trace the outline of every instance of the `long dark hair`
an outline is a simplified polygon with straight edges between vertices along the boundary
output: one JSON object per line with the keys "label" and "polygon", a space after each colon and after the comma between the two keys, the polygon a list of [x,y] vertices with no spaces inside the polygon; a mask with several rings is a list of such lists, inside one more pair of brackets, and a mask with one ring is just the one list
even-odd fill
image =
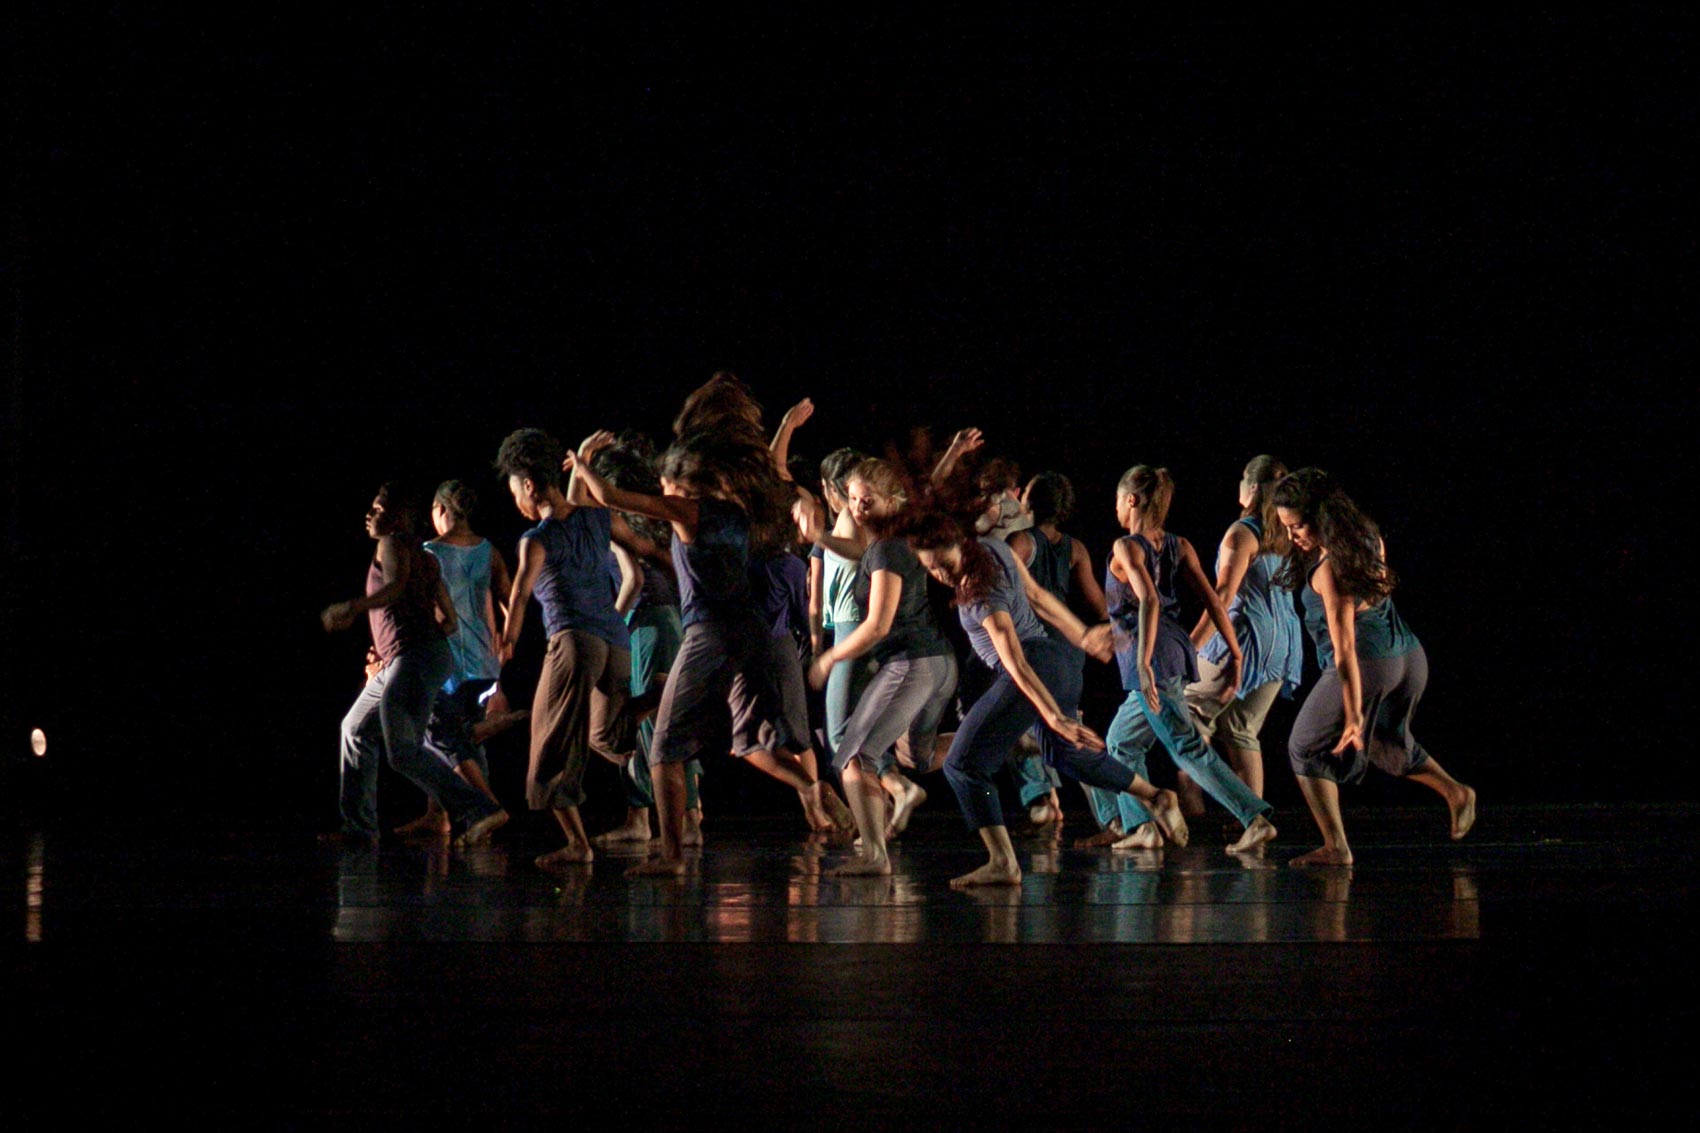
{"label": "long dark hair", "polygon": [[[659,476],[656,472],[652,446],[643,438],[629,439],[623,435],[615,444],[599,451],[591,461],[592,468],[613,486],[627,491],[654,496],[662,494]],[[666,522],[622,511],[621,516],[639,535],[664,548],[670,543],[671,527]]]}
{"label": "long dark hair", "polygon": [[913,517],[906,526],[907,537],[916,551],[941,551],[956,547],[961,551],[961,567],[954,585],[953,605],[970,605],[984,601],[1004,577],[1001,564],[979,539],[955,520],[944,514],[933,512]]}
{"label": "long dark hair", "polygon": [[1242,472],[1241,485],[1253,487],[1253,498],[1242,511],[1242,517],[1257,519],[1262,529],[1258,549],[1259,553],[1272,553],[1286,557],[1292,548],[1284,527],[1279,521],[1273,496],[1274,485],[1289,473],[1287,467],[1273,455],[1261,454],[1249,461]]}
{"label": "long dark hair", "polygon": [[[1374,521],[1359,509],[1327,472],[1317,468],[1304,468],[1278,481],[1272,492],[1274,506],[1297,512],[1315,532],[1321,550],[1326,549],[1337,587],[1353,601],[1378,602],[1392,593],[1399,579],[1382,558],[1380,530]],[[1290,548],[1275,582],[1293,591],[1304,585],[1321,552],[1303,553],[1295,546]]]}
{"label": "long dark hair", "polygon": [[743,509],[749,518],[752,555],[776,555],[795,541],[791,510],[796,491],[777,476],[768,447],[748,436],[715,428],[693,430],[679,437],[660,458],[659,476],[690,486],[700,494],[725,499]]}

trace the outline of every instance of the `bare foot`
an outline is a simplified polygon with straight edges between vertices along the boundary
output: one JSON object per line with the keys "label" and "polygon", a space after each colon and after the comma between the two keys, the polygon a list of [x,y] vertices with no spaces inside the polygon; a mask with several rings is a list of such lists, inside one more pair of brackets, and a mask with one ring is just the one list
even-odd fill
{"label": "bare foot", "polygon": [[1449,804],[1451,815],[1451,830],[1450,835],[1452,840],[1460,840],[1466,836],[1475,823],[1477,814],[1477,795],[1474,789],[1466,786],[1464,790],[1464,797],[1458,805]]}
{"label": "bare foot", "polygon": [[1077,839],[1073,845],[1075,849],[1093,849],[1111,846],[1123,838],[1123,833],[1118,822],[1110,825],[1092,836]]}
{"label": "bare foot", "polygon": [[820,791],[823,804],[834,830],[838,832],[848,832],[855,829],[854,817],[845,803],[831,786],[822,781]]}
{"label": "bare foot", "polygon": [[472,823],[455,842],[456,847],[465,848],[483,845],[489,842],[494,832],[509,821],[509,814],[504,810],[498,810]]}
{"label": "bare foot", "polygon": [[652,837],[647,820],[641,826],[628,823],[595,836],[591,840],[593,845],[606,846],[648,842]]}
{"label": "bare foot", "polygon": [[822,783],[818,780],[807,788],[797,791],[807,821],[811,830],[815,832],[826,832],[834,829],[834,825],[821,801]]}
{"label": "bare foot", "polygon": [[701,825],[701,813],[697,810],[687,810],[681,842],[681,846],[698,847],[703,846],[703,837]]}
{"label": "bare foot", "polygon": [[1011,860],[1008,864],[991,861],[975,870],[951,880],[949,885],[954,889],[963,889],[984,886],[1017,886],[1021,884],[1022,875],[1019,865]]}
{"label": "bare foot", "polygon": [[921,787],[905,778],[903,782],[906,788],[902,798],[896,800],[889,818],[886,831],[887,840],[894,839],[905,831],[914,812],[928,797],[926,791]]}
{"label": "bare foot", "polygon": [[1156,800],[1148,806],[1157,824],[1166,838],[1178,846],[1186,846],[1190,836],[1186,822],[1178,804],[1178,799],[1174,791],[1165,789],[1158,791]]}
{"label": "bare foot", "polygon": [[1354,861],[1349,848],[1336,849],[1324,846],[1293,859],[1289,864],[1292,868],[1335,867],[1350,866]]}
{"label": "bare foot", "polygon": [[1248,853],[1275,839],[1277,830],[1265,815],[1259,815],[1245,829],[1239,839],[1227,847],[1227,852],[1234,854]]}
{"label": "bare foot", "polygon": [[438,837],[447,835],[450,831],[450,821],[446,812],[432,808],[417,818],[394,828],[393,834],[403,837],[414,837],[421,836]]}
{"label": "bare foot", "polygon": [[1145,850],[1161,848],[1164,844],[1164,838],[1156,822],[1146,822],[1137,827],[1125,837],[1110,844],[1113,850]]}
{"label": "bare foot", "polygon": [[676,877],[685,875],[686,862],[681,858],[668,858],[657,856],[647,859],[628,869],[625,874],[626,877]]}
{"label": "bare foot", "polygon": [[889,857],[882,856],[878,860],[860,855],[832,869],[825,871],[825,875],[831,877],[881,876],[891,875],[892,870]]}
{"label": "bare foot", "polygon": [[572,865],[590,863],[594,857],[593,851],[589,845],[569,844],[554,851],[538,856],[533,862],[542,869],[556,869]]}

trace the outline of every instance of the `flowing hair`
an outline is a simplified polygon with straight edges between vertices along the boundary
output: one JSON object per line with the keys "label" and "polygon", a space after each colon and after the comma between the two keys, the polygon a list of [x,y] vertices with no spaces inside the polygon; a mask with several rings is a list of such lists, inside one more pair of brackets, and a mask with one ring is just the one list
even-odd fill
{"label": "flowing hair", "polygon": [[[616,488],[646,495],[657,496],[662,494],[659,476],[656,471],[652,445],[644,438],[631,439],[623,435],[615,444],[596,453],[591,462],[592,469]],[[664,549],[671,541],[671,528],[667,522],[628,512],[619,512],[630,527],[641,536]]]}
{"label": "flowing hair", "polygon": [[1253,497],[1242,511],[1242,517],[1257,519],[1261,527],[1258,549],[1259,553],[1271,553],[1285,557],[1289,553],[1291,546],[1284,527],[1279,521],[1274,500],[1274,485],[1289,473],[1284,463],[1271,455],[1263,454],[1255,457],[1246,465],[1241,478],[1241,485],[1253,488]]}
{"label": "flowing hair", "polygon": [[1287,476],[1274,485],[1273,505],[1296,512],[1315,530],[1319,549],[1306,554],[1291,546],[1275,581],[1291,591],[1303,586],[1325,548],[1337,586],[1351,600],[1378,603],[1392,593],[1399,579],[1382,558],[1380,530],[1374,521],[1359,509],[1327,472],[1317,468],[1304,468]]}
{"label": "flowing hair", "polygon": [[692,430],[680,436],[661,458],[659,472],[662,477],[689,486],[699,494],[724,499],[745,511],[750,523],[751,554],[757,556],[771,555],[788,548],[795,540],[790,508],[796,497],[795,489],[778,477],[766,444],[735,432],[715,428]]}
{"label": "flowing hair", "polygon": [[955,520],[944,514],[933,512],[917,516],[905,525],[908,540],[916,551],[943,551],[955,547],[961,551],[961,567],[953,584],[955,606],[970,605],[985,601],[1004,577],[1002,566],[982,542]]}

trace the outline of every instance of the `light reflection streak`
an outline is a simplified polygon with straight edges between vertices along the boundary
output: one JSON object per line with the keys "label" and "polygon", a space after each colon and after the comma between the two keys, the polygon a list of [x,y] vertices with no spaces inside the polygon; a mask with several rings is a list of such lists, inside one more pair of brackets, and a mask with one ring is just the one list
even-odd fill
{"label": "light reflection streak", "polygon": [[32,943],[40,943],[43,938],[43,915],[45,888],[45,837],[39,831],[31,835],[26,867],[26,888],[25,939]]}

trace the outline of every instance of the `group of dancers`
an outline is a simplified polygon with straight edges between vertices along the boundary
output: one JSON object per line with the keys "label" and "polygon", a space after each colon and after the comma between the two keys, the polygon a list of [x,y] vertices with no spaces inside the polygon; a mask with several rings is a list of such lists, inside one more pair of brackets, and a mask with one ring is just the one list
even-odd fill
{"label": "group of dancers", "polygon": [[[510,718],[498,681],[535,603],[548,642],[531,709],[526,805],[553,814],[565,843],[537,860],[548,869],[592,861],[597,844],[649,844],[633,875],[680,875],[702,832],[697,782],[704,760],[726,752],[795,789],[812,829],[857,834],[839,875],[890,874],[890,847],[927,793],[917,780],[941,770],[988,859],[952,886],[1018,885],[1021,878],[996,779],[1007,765],[1033,822],[1060,820],[1059,773],[1083,785],[1099,830],[1076,845],[1134,849],[1188,844],[1187,811],[1209,794],[1244,827],[1227,852],[1257,853],[1277,836],[1264,795],[1260,732],[1272,702],[1299,689],[1304,624],[1322,672],[1293,725],[1288,756],[1324,843],[1290,864],[1333,867],[1352,863],[1338,792],[1373,766],[1433,788],[1447,804],[1454,840],[1474,824],[1477,799],[1414,740],[1410,722],[1427,680],[1426,655],[1391,600],[1396,581],[1377,527],[1325,472],[1257,456],[1239,477],[1240,516],[1220,540],[1212,583],[1191,543],[1164,528],[1175,485],[1165,469],[1134,465],[1115,486],[1115,515],[1122,528],[1099,583],[1084,545],[1063,531],[1076,499],[1068,478],[1048,471],[1023,484],[970,427],[924,464],[841,449],[821,461],[817,492],[790,457],[791,436],[814,412],[808,399],[791,408],[770,437],[749,387],[721,372],[687,397],[664,452],[639,435],[596,432],[572,450],[537,428],[504,439],[494,463],[527,522],[513,569],[469,524],[476,495],[458,480],[441,485],[429,509],[436,538],[418,541],[419,507],[393,482],[381,488],[365,518],[376,547],[363,595],[323,611],[326,630],[346,628],[366,612],[374,639],[366,684],[341,725],[341,837],[376,839],[378,766],[384,758],[431,800],[406,833],[458,834],[458,845],[485,843],[510,817],[492,791],[481,736]],[[625,821],[592,839],[581,816],[585,767],[593,752],[620,766]],[[1126,697],[1102,737],[1079,718],[1086,660],[1115,661]],[[1187,799],[1150,781],[1147,759],[1160,746],[1176,764]],[[929,590],[929,577],[946,589],[968,647],[960,658]],[[1182,585],[1204,605],[1190,631],[1180,620]]]}

